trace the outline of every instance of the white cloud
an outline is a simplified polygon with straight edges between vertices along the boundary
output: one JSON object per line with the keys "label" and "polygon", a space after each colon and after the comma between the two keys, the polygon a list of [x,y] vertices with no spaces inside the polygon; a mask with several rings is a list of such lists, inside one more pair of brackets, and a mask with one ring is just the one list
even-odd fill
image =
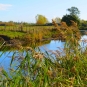
{"label": "white cloud", "polygon": [[6,10],[13,5],[9,4],[0,4],[0,10]]}

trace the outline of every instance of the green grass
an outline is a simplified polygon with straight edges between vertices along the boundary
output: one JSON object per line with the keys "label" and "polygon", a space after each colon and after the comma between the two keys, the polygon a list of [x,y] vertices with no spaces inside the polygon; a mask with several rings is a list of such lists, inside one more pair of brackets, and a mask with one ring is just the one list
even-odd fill
{"label": "green grass", "polygon": [[18,37],[23,37],[24,34],[25,36],[25,33],[21,32],[9,31],[0,31],[0,35],[5,35],[11,38],[12,39]]}

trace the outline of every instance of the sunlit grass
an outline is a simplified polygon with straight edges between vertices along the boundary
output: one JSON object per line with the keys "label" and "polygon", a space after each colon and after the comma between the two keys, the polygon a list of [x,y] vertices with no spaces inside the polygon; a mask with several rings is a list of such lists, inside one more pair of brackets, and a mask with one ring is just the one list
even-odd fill
{"label": "sunlit grass", "polygon": [[53,30],[54,26],[32,26],[24,27],[21,29],[20,27],[14,26],[5,26],[7,27],[3,26],[0,26],[0,35],[4,35],[10,37],[11,39],[13,38],[17,38],[21,39],[19,38],[23,39],[21,38],[25,39],[27,39],[23,37],[29,37],[29,39],[27,38],[28,41],[32,41],[30,40],[37,42],[35,41],[39,42],[37,41],[42,41],[44,39],[54,38],[53,37],[52,38],[53,34],[56,34],[52,32],[52,28]]}
{"label": "sunlit grass", "polygon": [[21,37],[19,38],[23,37],[24,34],[25,36],[25,33],[21,32],[17,32],[13,31],[15,32],[11,31],[0,31],[0,35],[4,35],[10,37],[12,40],[12,38]]}

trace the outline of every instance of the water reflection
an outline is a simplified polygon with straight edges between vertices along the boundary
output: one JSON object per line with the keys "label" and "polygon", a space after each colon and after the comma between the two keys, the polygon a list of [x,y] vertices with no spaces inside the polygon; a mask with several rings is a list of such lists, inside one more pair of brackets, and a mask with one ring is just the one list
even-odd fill
{"label": "water reflection", "polygon": [[12,53],[11,51],[11,53],[7,52],[4,53],[4,55],[1,51],[0,54],[1,55],[0,62],[0,67],[4,67],[5,69],[5,71],[8,67],[10,63],[11,59],[7,57],[10,55],[11,57]]}
{"label": "water reflection", "polygon": [[[4,53],[3,52],[0,52],[0,55],[3,55],[0,57],[0,67],[3,67],[5,70],[8,70],[8,68],[10,68],[10,62],[11,62],[12,57],[15,51],[6,51],[6,52],[4,52]],[[64,48],[64,42],[61,41],[60,40],[52,40],[49,43],[45,43],[44,45],[41,46],[39,46],[40,49],[43,53],[44,51],[48,51],[48,50],[58,50],[58,48],[61,48],[61,49]],[[18,65],[20,63],[16,60],[13,62],[13,68],[15,65]],[[16,54],[18,53],[16,52]],[[37,48],[36,48],[37,49]],[[3,54],[2,53],[3,53]],[[16,55],[17,56],[17,55]]]}
{"label": "water reflection", "polygon": [[66,43],[61,41],[61,40],[51,40],[49,44],[45,44],[45,45],[39,47],[41,51],[45,52],[43,51],[47,50],[45,51],[54,50],[58,50],[58,48],[63,49],[64,47],[64,43]]}

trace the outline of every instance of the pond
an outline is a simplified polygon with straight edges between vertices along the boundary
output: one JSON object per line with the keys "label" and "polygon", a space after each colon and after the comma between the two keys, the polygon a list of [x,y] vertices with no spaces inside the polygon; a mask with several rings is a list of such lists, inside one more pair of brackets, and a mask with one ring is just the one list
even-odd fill
{"label": "pond", "polygon": [[[20,54],[23,52],[13,51],[5,51],[7,52],[2,53],[4,52],[0,52],[0,67],[2,67],[7,71],[10,67],[10,65],[11,59],[14,54],[15,52],[17,56],[16,55],[17,58],[15,59],[17,59],[19,55],[23,55],[25,54]],[[64,43],[66,42],[59,40],[52,40],[47,44],[43,44],[45,45],[39,46],[39,47],[42,52],[52,50],[54,51],[60,49],[58,50],[62,50],[64,47]],[[86,47],[87,45],[87,37],[86,33],[87,35],[86,31],[80,31],[82,32],[82,36],[80,41],[79,41],[82,48]],[[14,60],[13,65],[13,67],[19,64],[20,63],[16,60]],[[84,41],[85,39],[85,43]],[[19,54],[18,55],[18,53],[19,53]]]}

